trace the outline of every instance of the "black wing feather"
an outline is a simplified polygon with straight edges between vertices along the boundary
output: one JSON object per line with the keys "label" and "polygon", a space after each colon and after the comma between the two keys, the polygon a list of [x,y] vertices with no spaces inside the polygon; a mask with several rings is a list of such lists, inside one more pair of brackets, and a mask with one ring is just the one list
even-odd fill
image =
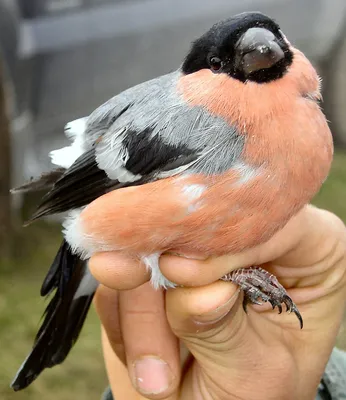
{"label": "black wing feather", "polygon": [[105,172],[98,167],[95,156],[95,149],[92,148],[77,159],[73,165],[56,181],[51,191],[43,198],[41,203],[37,210],[32,217],[31,221],[39,218],[43,216],[63,212],[81,207],[91,202],[108,191],[113,186],[119,182],[109,179]]}
{"label": "black wing feather", "polygon": [[184,145],[171,145],[164,143],[159,136],[151,137],[152,129],[148,128],[139,133],[128,130],[125,138],[124,139],[124,145],[127,149],[130,156],[124,167],[134,174],[149,175],[155,171],[167,170],[167,167],[171,168],[170,164],[174,162],[179,164],[178,166],[184,165],[189,159],[191,162],[191,157],[196,158],[196,152]]}
{"label": "black wing feather", "polygon": [[44,369],[52,367],[64,361],[79,336],[95,292],[73,299],[84,276],[87,272],[86,263],[77,256],[72,254],[71,250],[64,240],[57,255],[41,289],[41,293],[46,294],[56,289],[56,292],[45,310],[43,322],[36,336],[32,351],[24,362],[11,385],[15,391],[23,389],[32,383]]}
{"label": "black wing feather", "polygon": [[124,167],[134,174],[141,174],[142,178],[133,182],[121,183],[116,180],[111,180],[103,170],[99,168],[96,160],[95,147],[88,151],[78,158],[75,162],[55,183],[52,189],[43,199],[40,205],[30,220],[31,221],[35,220],[44,216],[67,211],[85,206],[97,198],[112,190],[130,186],[140,185],[146,183],[155,179],[155,172],[167,171],[189,163],[198,157],[196,152],[184,146],[178,146],[168,145],[162,142],[158,137],[149,139],[151,131],[147,130],[139,134],[128,131],[124,144],[127,149],[130,156]]}

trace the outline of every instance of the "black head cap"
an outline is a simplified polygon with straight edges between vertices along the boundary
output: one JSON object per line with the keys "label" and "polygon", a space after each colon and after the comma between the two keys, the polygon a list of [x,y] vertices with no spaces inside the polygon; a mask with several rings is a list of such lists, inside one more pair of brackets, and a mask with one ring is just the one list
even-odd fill
{"label": "black head cap", "polygon": [[293,55],[286,40],[277,23],[267,16],[258,12],[249,12],[240,14],[216,24],[206,33],[193,43],[192,47],[183,64],[182,70],[186,75],[202,69],[209,69],[216,73],[226,73],[235,78],[244,82],[248,80],[263,83],[272,81],[281,78],[292,63]]}

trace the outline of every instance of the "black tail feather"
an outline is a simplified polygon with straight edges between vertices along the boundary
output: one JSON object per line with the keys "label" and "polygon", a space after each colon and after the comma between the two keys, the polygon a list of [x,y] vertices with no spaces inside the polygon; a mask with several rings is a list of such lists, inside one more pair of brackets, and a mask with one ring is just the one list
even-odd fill
{"label": "black tail feather", "polygon": [[15,391],[23,389],[31,384],[45,368],[50,368],[64,361],[79,336],[95,292],[97,284],[90,275],[85,261],[72,253],[67,243],[64,240],[41,288],[41,294],[46,295],[57,289],[45,311],[43,322],[36,336],[33,348],[19,370],[11,385]]}
{"label": "black tail feather", "polygon": [[[64,240],[60,247],[50,268],[42,284],[40,292],[41,296],[45,296],[50,294],[54,289],[60,286],[63,286],[61,280],[62,269],[68,269],[68,259],[71,254],[68,254],[66,249],[67,245]],[[73,259],[71,260],[73,264]],[[64,265],[66,262],[66,266]]]}
{"label": "black tail feather", "polygon": [[52,189],[56,181],[62,177],[67,169],[59,168],[52,171],[44,173],[38,178],[34,178],[18,187],[11,189],[11,193],[22,193],[35,192],[44,191],[48,192]]}

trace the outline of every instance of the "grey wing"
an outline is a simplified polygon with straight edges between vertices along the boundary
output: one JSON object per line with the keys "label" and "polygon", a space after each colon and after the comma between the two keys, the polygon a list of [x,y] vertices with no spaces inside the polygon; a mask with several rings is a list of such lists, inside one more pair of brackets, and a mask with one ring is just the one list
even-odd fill
{"label": "grey wing", "polygon": [[[156,177],[160,176],[166,177],[179,171],[189,169],[193,172],[200,172],[208,174],[220,173],[230,168],[239,157],[244,147],[244,135],[240,135],[236,128],[223,119],[210,113],[202,107],[188,105],[177,91],[177,83],[180,76],[180,72],[175,72],[137,86],[125,92],[98,110],[90,118],[90,127],[88,136],[93,144],[97,137],[98,142],[95,148],[98,166],[107,173],[110,178],[123,182],[135,182],[145,175],[156,173]],[[104,127],[105,115],[108,125],[107,131],[103,129],[100,137],[100,127]],[[113,107],[116,100],[117,106],[116,111]],[[161,170],[165,172],[160,175]]]}
{"label": "grey wing", "polygon": [[128,186],[139,185],[184,172],[189,173],[218,174],[230,169],[238,159],[243,148],[243,135],[239,134],[235,128],[221,118],[212,115],[201,107],[189,106],[176,91],[178,73],[174,73],[143,84],[122,93],[99,108],[88,118],[84,138],[84,147],[88,149],[81,155],[55,184],[52,190],[47,194],[34,217],[38,218],[44,215],[65,211],[81,207],[109,191]]}

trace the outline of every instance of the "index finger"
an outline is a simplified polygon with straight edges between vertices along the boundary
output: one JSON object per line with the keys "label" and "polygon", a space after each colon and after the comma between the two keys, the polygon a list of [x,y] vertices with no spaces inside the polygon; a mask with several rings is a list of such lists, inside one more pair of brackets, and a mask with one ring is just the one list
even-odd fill
{"label": "index finger", "polygon": [[95,279],[108,288],[119,290],[130,290],[139,287],[150,279],[150,274],[145,265],[136,258],[120,252],[103,252],[94,254],[89,261],[89,268]]}

